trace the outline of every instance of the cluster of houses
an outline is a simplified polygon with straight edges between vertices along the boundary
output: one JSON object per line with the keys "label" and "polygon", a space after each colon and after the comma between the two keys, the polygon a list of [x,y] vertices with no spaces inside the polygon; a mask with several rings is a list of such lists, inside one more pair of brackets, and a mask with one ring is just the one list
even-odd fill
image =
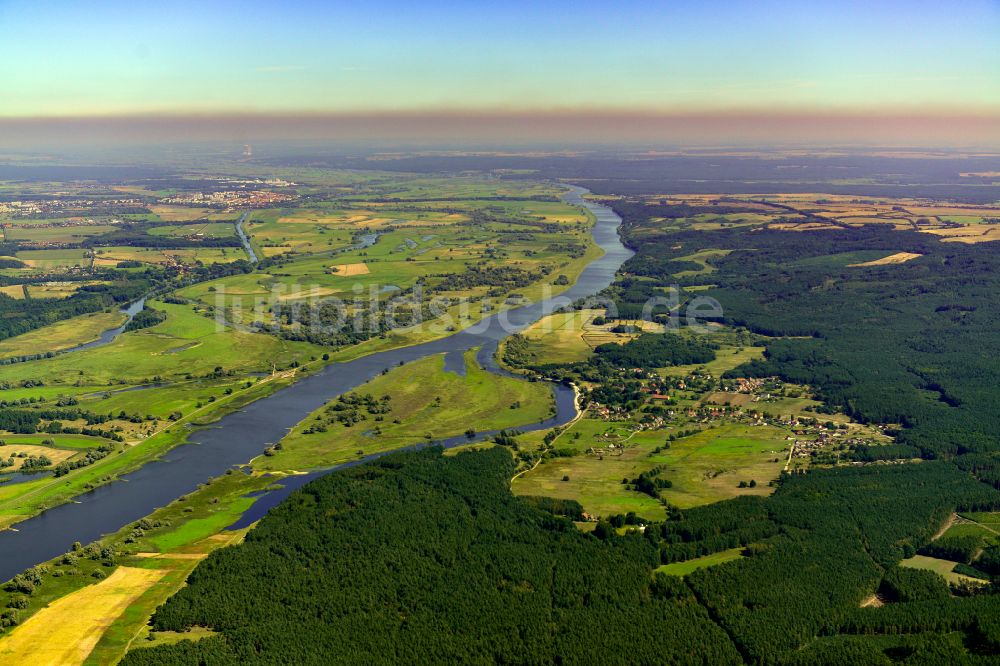
{"label": "cluster of houses", "polygon": [[161,199],[161,203],[180,205],[197,206],[220,208],[226,211],[234,211],[238,209],[255,208],[265,208],[294,199],[294,195],[260,190],[226,190],[212,193],[192,192],[180,193]]}
{"label": "cluster of houses", "polygon": [[623,454],[625,450],[625,445],[621,443],[614,443],[612,442],[602,447],[592,447],[587,449],[586,454],[596,456],[600,461],[605,455],[612,456],[619,456]]}
{"label": "cluster of houses", "polygon": [[[144,201],[136,198],[102,199],[76,198],[72,199],[18,200],[0,202],[0,216],[12,218],[30,218],[83,210],[97,207],[110,208],[140,208],[146,205]],[[63,226],[79,224],[80,222],[74,221],[70,223],[55,221],[50,226]],[[97,224],[91,219],[85,223]]]}

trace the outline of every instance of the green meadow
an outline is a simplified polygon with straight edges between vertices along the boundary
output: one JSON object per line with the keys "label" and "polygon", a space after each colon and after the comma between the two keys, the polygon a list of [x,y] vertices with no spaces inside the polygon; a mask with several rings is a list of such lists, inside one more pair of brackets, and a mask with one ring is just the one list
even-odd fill
{"label": "green meadow", "polygon": [[[633,432],[626,423],[613,423],[585,417],[570,426],[552,443],[556,448],[572,450],[576,454],[545,459],[538,466],[516,478],[512,486],[515,493],[525,495],[541,495],[578,500],[590,514],[605,516],[632,511],[649,519],[661,519],[664,515],[664,505],[647,495],[630,489],[621,482],[657,467],[662,467],[661,477],[672,481],[672,487],[661,490],[661,496],[670,504],[683,508],[702,505],[744,494],[769,494],[768,482],[778,476],[787,457],[787,431],[772,427],[724,424],[678,439],[659,452],[653,450],[665,445],[671,430]],[[740,481],[757,481],[756,488],[739,488]]]}
{"label": "green meadow", "polygon": [[254,460],[254,469],[270,471],[301,470],[344,462],[360,456],[461,435],[471,426],[484,430],[508,429],[541,421],[549,417],[554,407],[551,385],[543,382],[534,383],[494,374],[480,368],[475,361],[475,349],[465,353],[465,376],[445,369],[444,355],[432,356],[391,370],[352,391],[352,395],[369,395],[380,401],[386,395],[389,412],[374,416],[363,407],[358,410],[359,422],[348,423],[332,420],[347,410],[335,411],[339,403],[336,399],[311,414],[295,427],[281,442],[281,449]]}
{"label": "green meadow", "polygon": [[243,332],[219,325],[214,319],[194,311],[191,306],[152,302],[152,306],[167,313],[166,321],[153,327],[124,334],[108,345],[45,359],[0,367],[0,381],[19,383],[28,379],[43,380],[47,386],[60,385],[67,387],[102,387],[145,383],[149,379],[157,376],[171,380],[211,373],[217,367],[240,373],[271,371],[273,366],[283,367],[294,361],[302,361],[321,353],[322,349],[308,343],[287,341],[263,334]]}
{"label": "green meadow", "polygon": [[48,351],[61,351],[98,339],[103,332],[121,325],[125,319],[125,315],[117,311],[87,314],[64,320],[0,342],[0,359],[44,353]]}

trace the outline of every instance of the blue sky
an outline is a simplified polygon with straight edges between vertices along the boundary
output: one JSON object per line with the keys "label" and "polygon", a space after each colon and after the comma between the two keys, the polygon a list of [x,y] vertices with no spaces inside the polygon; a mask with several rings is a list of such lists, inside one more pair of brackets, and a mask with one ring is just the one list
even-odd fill
{"label": "blue sky", "polygon": [[178,113],[348,113],[451,110],[536,111],[641,110],[655,112],[784,111],[875,112],[1000,111],[1000,3],[974,0],[940,3],[913,1],[825,2],[760,1],[572,2],[218,2],[214,3],[72,2],[0,0],[0,116],[14,117]]}

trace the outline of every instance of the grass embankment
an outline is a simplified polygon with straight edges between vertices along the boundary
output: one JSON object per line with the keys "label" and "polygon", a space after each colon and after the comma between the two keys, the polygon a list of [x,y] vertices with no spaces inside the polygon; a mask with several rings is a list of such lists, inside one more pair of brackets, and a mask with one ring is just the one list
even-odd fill
{"label": "grass embankment", "polygon": [[[363,405],[354,410],[334,408],[342,405],[336,399],[311,414],[293,429],[281,442],[282,448],[273,455],[255,459],[254,468],[262,470],[299,470],[343,462],[365,455],[459,435],[471,427],[483,430],[514,428],[543,420],[551,415],[553,400],[550,384],[495,375],[479,367],[475,360],[475,349],[465,353],[465,376],[444,369],[444,355],[429,357],[394,369],[357,388],[352,395],[370,395],[377,400],[388,395],[388,413],[374,415]],[[335,418],[353,411],[360,421],[346,425]]]}

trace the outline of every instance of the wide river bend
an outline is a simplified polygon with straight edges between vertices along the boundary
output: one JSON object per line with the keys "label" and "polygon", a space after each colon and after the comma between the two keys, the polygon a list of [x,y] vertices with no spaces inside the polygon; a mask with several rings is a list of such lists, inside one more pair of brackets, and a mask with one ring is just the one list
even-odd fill
{"label": "wide river bend", "polygon": [[[295,424],[336,396],[352,390],[387,369],[439,353],[446,353],[446,367],[454,367],[464,351],[479,347],[478,360],[486,368],[499,372],[494,355],[500,340],[558,308],[601,291],[611,283],[619,267],[633,254],[619,240],[618,231],[621,219],[609,208],[583,199],[586,189],[573,187],[563,200],[589,209],[597,218],[591,234],[605,254],[587,265],[574,285],[558,296],[496,314],[467,329],[428,343],[371,354],[353,361],[328,365],[299,381],[226,416],[210,426],[190,433],[189,442],[172,449],[159,460],[153,461],[113,482],[77,497],[76,501],[55,507],[0,533],[0,580],[6,580],[25,569],[66,552],[74,541],[90,542],[146,515],[195,489],[201,483],[259,455],[265,447],[280,440]],[[333,468],[282,480],[283,489],[263,494],[233,528],[252,523],[296,488],[321,474],[370,460],[374,455]],[[577,414],[572,390],[555,385],[556,415],[542,423],[524,425],[521,430],[547,428],[567,422]],[[435,443],[450,447],[468,441],[463,435]],[[492,433],[483,432],[479,439]]]}

